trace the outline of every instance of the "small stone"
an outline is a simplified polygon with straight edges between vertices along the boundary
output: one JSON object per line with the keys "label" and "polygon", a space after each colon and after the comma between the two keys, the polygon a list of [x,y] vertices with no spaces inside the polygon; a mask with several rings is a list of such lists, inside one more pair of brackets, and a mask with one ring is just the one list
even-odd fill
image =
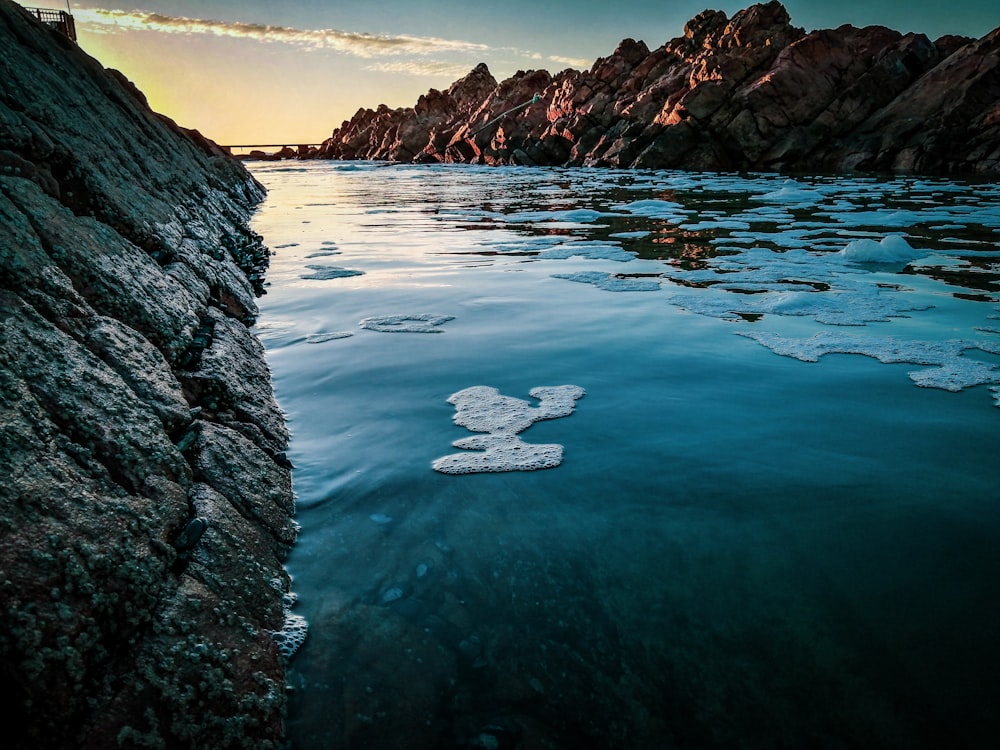
{"label": "small stone", "polygon": [[404,592],[402,588],[397,586],[398,587],[392,587],[386,590],[383,594],[381,600],[383,604],[387,604],[403,598]]}
{"label": "small stone", "polygon": [[458,648],[460,653],[469,660],[477,659],[482,653],[482,643],[478,636],[473,635],[467,639],[463,639],[459,644]]}

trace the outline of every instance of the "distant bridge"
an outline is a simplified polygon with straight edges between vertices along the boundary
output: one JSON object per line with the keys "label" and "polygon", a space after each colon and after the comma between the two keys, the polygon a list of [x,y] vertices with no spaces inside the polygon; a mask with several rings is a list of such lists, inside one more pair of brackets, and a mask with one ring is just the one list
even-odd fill
{"label": "distant bridge", "polygon": [[220,145],[220,147],[231,154],[235,150],[264,150],[268,149],[276,151],[280,151],[284,149],[293,149],[300,153],[307,151],[307,150],[320,147],[323,143],[310,143],[286,142],[284,143],[258,144],[248,144]]}

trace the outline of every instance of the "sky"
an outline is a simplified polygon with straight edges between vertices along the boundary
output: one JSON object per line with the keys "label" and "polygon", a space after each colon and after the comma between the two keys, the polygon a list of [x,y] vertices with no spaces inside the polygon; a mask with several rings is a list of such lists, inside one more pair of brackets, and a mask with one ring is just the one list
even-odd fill
{"label": "sky", "polygon": [[[753,3],[722,0],[400,0],[98,0],[71,2],[81,47],[107,67],[119,69],[145,93],[154,109],[224,145],[319,143],[361,107],[410,106],[431,87],[442,90],[483,61],[499,81],[519,70],[589,68],[596,58],[610,54],[623,38],[641,39],[652,49],[682,34],[685,22],[708,7],[732,14]],[[807,29],[880,24],[905,32],[922,32],[932,39],[948,33],[981,37],[1000,25],[1000,2],[990,0],[784,0],[794,24]],[[66,10],[65,0],[25,0],[24,5]]]}

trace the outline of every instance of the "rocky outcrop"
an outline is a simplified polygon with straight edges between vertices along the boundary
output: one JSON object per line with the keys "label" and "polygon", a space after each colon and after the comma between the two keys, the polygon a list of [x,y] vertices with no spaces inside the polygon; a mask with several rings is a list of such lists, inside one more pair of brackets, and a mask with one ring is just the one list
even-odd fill
{"label": "rocky outcrop", "polygon": [[880,170],[997,175],[1000,168],[1000,28],[978,40],[947,36],[933,42],[921,34],[904,34],[879,26],[857,28],[848,25],[809,33],[792,25],[786,9],[776,1],[738,11],[731,19],[720,11],[705,10],[686,25],[683,35],[652,51],[642,42],[626,39],[609,57],[598,59],[589,71],[564,71],[552,77],[544,71],[520,72],[477,96],[458,101],[450,92],[473,77],[485,87],[491,77],[483,64],[444,94],[432,90],[412,109],[363,109],[339,128],[312,156],[340,159],[372,159],[471,162],[475,163],[706,169],[812,170]]}
{"label": "rocky outcrop", "polygon": [[303,633],[289,610],[288,579],[281,563],[295,537],[286,430],[273,396],[261,346],[250,330],[269,254],[246,223],[263,190],[245,170],[206,139],[153,113],[136,88],[7,0],[0,0],[0,463],[0,677],[4,684],[4,746],[17,748],[110,747],[269,748],[280,742],[285,698],[285,657]]}

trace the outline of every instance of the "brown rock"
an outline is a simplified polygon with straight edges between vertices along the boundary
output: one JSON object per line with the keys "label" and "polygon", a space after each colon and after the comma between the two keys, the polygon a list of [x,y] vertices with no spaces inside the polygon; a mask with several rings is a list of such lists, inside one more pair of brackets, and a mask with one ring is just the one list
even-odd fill
{"label": "brown rock", "polygon": [[946,173],[978,172],[984,174],[997,174],[1000,169],[997,159],[1000,136],[998,124],[998,102],[1000,98],[1000,28],[980,39],[963,46],[920,78],[886,106],[862,123],[852,143],[854,158],[866,154],[859,165],[865,168]]}
{"label": "brown rock", "polygon": [[[686,24],[683,35],[650,52],[645,43],[626,38],[610,56],[597,60],[589,71],[563,71],[534,92],[523,82],[530,75],[541,84],[544,72],[520,73],[498,85],[485,80],[482,66],[451,88],[448,109],[431,107],[432,91],[412,110],[364,110],[336,131],[321,151],[332,158],[378,158],[458,161],[497,164],[519,163],[732,169],[885,169],[996,174],[995,51],[988,36],[978,42],[960,37],[943,37],[933,43],[921,34],[904,34],[881,27],[828,29],[808,33],[793,25],[785,8],[775,0],[739,11],[731,19],[720,11],[706,10]],[[542,94],[539,105],[501,117],[503,112],[536,92]],[[906,145],[893,147],[901,137]]]}

